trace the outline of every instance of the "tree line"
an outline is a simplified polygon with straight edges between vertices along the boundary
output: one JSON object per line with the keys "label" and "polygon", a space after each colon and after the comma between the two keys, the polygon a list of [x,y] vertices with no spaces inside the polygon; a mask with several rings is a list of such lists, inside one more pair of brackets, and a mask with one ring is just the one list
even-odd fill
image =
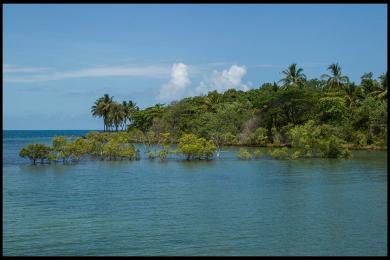
{"label": "tree line", "polygon": [[283,78],[276,82],[263,84],[259,87],[246,91],[230,89],[222,93],[214,91],[202,96],[188,97],[178,101],[174,101],[169,104],[158,104],[141,110],[131,101],[120,104],[116,102],[107,94],[97,100],[92,108],[92,115],[103,118],[104,131],[125,130],[132,132],[140,131],[144,134],[158,134],[164,132],[170,133],[170,138],[176,143],[182,135],[191,133],[213,141],[218,147],[222,145],[240,145],[267,146],[272,145],[291,146],[292,141],[290,131],[294,126],[306,124],[311,119],[316,126],[327,125],[333,128],[336,136],[355,148],[372,147],[385,147],[387,143],[387,72],[375,79],[372,72],[363,74],[359,84],[350,81],[348,77],[342,73],[342,69],[337,62],[327,67],[327,72],[318,79],[307,79],[303,69],[294,64],[282,71]]}

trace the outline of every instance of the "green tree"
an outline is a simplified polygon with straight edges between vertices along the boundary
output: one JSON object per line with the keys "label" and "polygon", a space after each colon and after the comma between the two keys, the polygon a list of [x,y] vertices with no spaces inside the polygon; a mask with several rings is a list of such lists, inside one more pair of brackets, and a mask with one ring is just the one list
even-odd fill
{"label": "green tree", "polygon": [[282,147],[284,148],[279,148],[273,149],[270,153],[271,156],[276,159],[288,159],[289,154],[288,151],[287,147]]}
{"label": "green tree", "polygon": [[29,144],[28,146],[21,149],[19,155],[21,157],[30,159],[33,163],[35,165],[37,160],[41,160],[42,165],[43,164],[45,159],[47,159],[52,156],[51,155],[51,148],[47,146],[44,144]]}
{"label": "green tree", "polygon": [[244,160],[248,160],[252,159],[252,155],[247,149],[241,148],[240,148],[238,153],[237,156],[239,159]]}
{"label": "green tree", "polygon": [[282,86],[285,88],[289,88],[288,87],[293,85],[301,87],[303,86],[305,81],[306,81],[306,77],[304,73],[303,75],[303,70],[302,68],[298,68],[296,63],[292,63],[288,68],[288,69],[282,71],[282,74],[285,76],[278,82],[282,82]]}
{"label": "green tree", "polygon": [[91,109],[92,115],[95,117],[103,117],[104,125],[104,131],[106,131],[107,130],[108,122],[107,120],[111,105],[113,102],[113,97],[111,97],[107,94],[104,94],[104,96],[98,99],[94,104]]}
{"label": "green tree", "polygon": [[178,147],[178,151],[184,155],[185,155],[187,160],[194,159],[204,159],[208,160],[212,158],[214,152],[215,152],[216,148],[215,144],[211,141],[204,138],[200,138],[193,134],[183,134],[179,141]]}
{"label": "green tree", "polygon": [[338,63],[334,63],[330,65],[329,65],[328,69],[330,72],[330,74],[324,74],[320,77],[327,81],[327,85],[329,90],[342,90],[344,85],[345,84],[349,82],[349,80],[347,76],[342,75],[341,68],[341,67]]}

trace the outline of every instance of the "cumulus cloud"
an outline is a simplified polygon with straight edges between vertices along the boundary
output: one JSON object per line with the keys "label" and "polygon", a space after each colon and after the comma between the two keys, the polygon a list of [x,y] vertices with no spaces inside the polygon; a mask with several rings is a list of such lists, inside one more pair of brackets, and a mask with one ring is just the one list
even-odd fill
{"label": "cumulus cloud", "polygon": [[169,82],[161,86],[159,94],[157,97],[158,100],[167,101],[169,101],[180,98],[182,97],[185,91],[187,86],[191,83],[189,79],[188,72],[188,66],[182,63],[176,63],[172,65],[171,73],[171,77]]}
{"label": "cumulus cloud", "polygon": [[247,71],[245,66],[232,65],[228,70],[224,70],[221,72],[214,70],[210,78],[206,78],[203,82],[202,80],[196,89],[196,91],[201,94],[206,94],[210,91],[216,90],[221,93],[231,88],[244,91],[249,90],[250,83],[243,84],[242,78],[246,75]]}

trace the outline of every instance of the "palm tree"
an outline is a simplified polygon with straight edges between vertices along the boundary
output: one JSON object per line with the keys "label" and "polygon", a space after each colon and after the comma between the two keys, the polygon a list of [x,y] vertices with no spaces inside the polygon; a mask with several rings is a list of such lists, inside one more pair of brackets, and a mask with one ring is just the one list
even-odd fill
{"label": "palm tree", "polygon": [[135,102],[134,102],[130,100],[127,102],[128,101],[123,101],[122,104],[122,108],[125,114],[125,117],[123,121],[123,129],[127,126],[127,122],[128,120],[130,124],[132,120],[135,112],[139,110],[139,109]]}
{"label": "palm tree", "polygon": [[124,129],[124,125],[125,127],[127,123],[127,120],[129,116],[128,104],[127,101],[123,101],[121,107],[122,105],[122,109],[125,115],[124,120],[122,122],[122,130]]}
{"label": "palm tree", "polygon": [[297,68],[297,64],[295,63],[293,63],[285,70],[281,72],[284,74],[284,78],[283,78],[278,82],[282,82],[283,87],[286,88],[291,85],[302,86],[306,79],[306,75],[304,74],[303,73],[303,69],[301,68]]}
{"label": "palm tree", "polygon": [[[102,113],[100,104],[101,100],[99,99],[97,100],[96,100],[94,104],[91,108],[91,112],[94,118],[95,117],[102,117],[103,115],[103,113]],[[105,130],[105,123],[104,125],[104,132]]]}
{"label": "palm tree", "polygon": [[216,92],[218,91],[212,91],[214,92],[209,92],[207,96],[204,97],[202,102],[203,104],[206,108],[206,110],[211,111],[215,111],[215,106],[220,103],[222,102],[222,97],[221,95]]}
{"label": "palm tree", "polygon": [[92,114],[95,118],[96,116],[100,117],[103,117],[104,125],[104,131],[106,131],[108,126],[107,117],[110,110],[110,107],[113,102],[113,97],[111,97],[107,94],[104,94],[104,96],[95,101],[95,102],[91,109]]}
{"label": "palm tree", "polygon": [[327,69],[332,73],[330,75],[326,74],[324,74],[320,77],[323,79],[327,81],[327,86],[331,89],[341,89],[343,85],[349,82],[349,80],[347,76],[342,75],[340,66],[338,63],[334,63],[330,65],[329,65]]}
{"label": "palm tree", "polygon": [[125,118],[125,112],[121,104],[115,102],[110,105],[110,109],[108,115],[108,120],[110,123],[110,125],[114,125],[115,126],[115,130],[118,131],[118,127],[121,125]]}

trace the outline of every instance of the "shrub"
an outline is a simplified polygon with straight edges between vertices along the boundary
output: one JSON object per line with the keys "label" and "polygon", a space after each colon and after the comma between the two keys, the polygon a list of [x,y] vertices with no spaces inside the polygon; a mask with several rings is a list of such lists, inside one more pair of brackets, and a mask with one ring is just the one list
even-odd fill
{"label": "shrub", "polygon": [[237,145],[238,143],[238,138],[236,136],[229,132],[227,132],[227,133],[223,135],[223,139],[225,144],[228,145]]}
{"label": "shrub", "polygon": [[271,151],[271,153],[270,153],[273,158],[278,159],[288,159],[288,149],[285,147],[281,148],[278,148]]}
{"label": "shrub", "polygon": [[43,163],[45,159],[50,159],[52,158],[51,151],[52,149],[44,144],[30,144],[26,147],[21,149],[19,156],[23,158],[27,158],[31,160],[34,165],[36,164],[36,160],[41,160],[41,163]]}
{"label": "shrub", "polygon": [[159,155],[160,160],[163,161],[167,158],[168,154],[168,150],[164,149],[162,150],[160,150]]}
{"label": "shrub", "polygon": [[291,159],[295,160],[300,158],[301,156],[301,155],[300,151],[296,151],[291,155]]}
{"label": "shrub", "polygon": [[328,144],[328,148],[326,153],[326,157],[329,158],[346,158],[350,157],[350,153],[348,149],[347,149],[342,146],[342,140],[334,136],[331,136],[329,139]]}
{"label": "shrub", "polygon": [[264,128],[261,127],[257,129],[256,130],[254,133],[252,133],[246,138],[245,143],[249,145],[255,145],[266,146],[267,144],[268,137],[267,136],[267,130]]}
{"label": "shrub", "polygon": [[347,158],[350,154],[344,146],[344,141],[338,137],[339,131],[335,128],[329,125],[325,124],[316,127],[314,120],[310,120],[305,124],[296,126],[290,130],[291,144],[294,149],[298,152],[294,156],[294,158],[303,157],[315,157],[338,158]]}
{"label": "shrub", "polygon": [[216,148],[215,144],[211,141],[207,140],[204,138],[200,138],[193,134],[183,134],[181,138],[180,137],[177,151],[185,155],[187,160],[194,159],[204,159],[208,160],[212,158],[213,154],[216,150]]}
{"label": "shrub", "polygon": [[253,153],[254,158],[259,159],[262,155],[262,151],[260,149],[256,149]]}
{"label": "shrub", "polygon": [[272,133],[273,142],[273,146],[280,146],[281,142],[281,134],[277,131],[276,127],[272,127],[271,131]]}
{"label": "shrub", "polygon": [[148,159],[151,159],[152,160],[156,158],[156,153],[152,151],[148,151],[147,153]]}
{"label": "shrub", "polygon": [[359,148],[361,148],[367,146],[367,134],[366,134],[362,131],[357,131],[353,133],[353,141],[354,145],[355,145]]}
{"label": "shrub", "polygon": [[252,155],[251,154],[247,149],[241,148],[240,148],[238,153],[237,155],[239,159],[244,160],[248,160],[252,159]]}

